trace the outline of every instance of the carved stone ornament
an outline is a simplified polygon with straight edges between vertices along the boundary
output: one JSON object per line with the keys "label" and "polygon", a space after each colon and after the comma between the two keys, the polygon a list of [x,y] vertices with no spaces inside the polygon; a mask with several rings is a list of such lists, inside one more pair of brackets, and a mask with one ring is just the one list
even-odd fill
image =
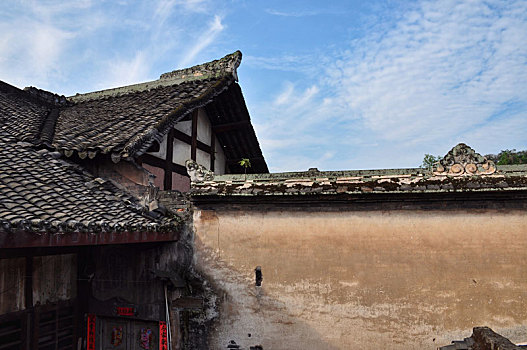
{"label": "carved stone ornament", "polygon": [[214,179],[214,173],[203,166],[194,161],[189,159],[185,163],[188,175],[189,175],[192,182],[195,182],[210,181]]}
{"label": "carved stone ornament", "polygon": [[460,143],[450,150],[445,157],[435,164],[434,165],[433,170],[434,174],[439,175],[461,176],[462,175],[468,176],[473,175],[486,175],[496,173],[496,166],[493,161],[487,159],[483,156],[477,153],[470,147],[463,143]]}

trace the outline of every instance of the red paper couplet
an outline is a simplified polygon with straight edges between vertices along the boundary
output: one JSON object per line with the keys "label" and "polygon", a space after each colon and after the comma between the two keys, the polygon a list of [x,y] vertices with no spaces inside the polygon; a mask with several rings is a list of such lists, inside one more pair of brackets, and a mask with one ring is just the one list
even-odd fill
{"label": "red paper couplet", "polygon": [[167,333],[167,327],[166,322],[160,321],[159,324],[159,350],[168,350]]}
{"label": "red paper couplet", "polygon": [[96,316],[92,314],[88,314],[87,319],[87,350],[95,350],[95,346],[96,326]]}

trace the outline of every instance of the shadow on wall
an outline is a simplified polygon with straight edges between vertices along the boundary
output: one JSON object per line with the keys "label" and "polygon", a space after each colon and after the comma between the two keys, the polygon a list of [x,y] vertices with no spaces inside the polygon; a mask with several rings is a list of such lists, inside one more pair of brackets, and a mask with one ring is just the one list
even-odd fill
{"label": "shadow on wall", "polygon": [[[197,236],[195,242],[200,258],[205,258],[211,264],[202,264],[201,272],[216,293],[217,300],[205,310],[205,314],[212,314],[216,315],[209,337],[209,347],[216,349],[240,349],[251,350],[270,349],[277,350],[310,348],[324,350],[335,350],[340,349],[332,345],[315,329],[299,318],[291,314],[287,305],[283,302],[271,297],[266,291],[265,284],[265,271],[259,266],[255,267],[252,278],[240,275],[219,259],[216,252],[204,248]],[[222,276],[221,280],[214,276]]]}

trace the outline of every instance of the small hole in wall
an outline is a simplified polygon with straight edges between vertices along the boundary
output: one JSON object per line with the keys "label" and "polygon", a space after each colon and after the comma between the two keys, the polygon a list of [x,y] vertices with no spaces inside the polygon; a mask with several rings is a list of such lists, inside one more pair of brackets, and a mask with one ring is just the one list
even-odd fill
{"label": "small hole in wall", "polygon": [[248,333],[248,337],[251,337],[251,333]]}
{"label": "small hole in wall", "polygon": [[261,266],[257,266],[255,269],[255,285],[257,286],[261,286],[263,278]]}

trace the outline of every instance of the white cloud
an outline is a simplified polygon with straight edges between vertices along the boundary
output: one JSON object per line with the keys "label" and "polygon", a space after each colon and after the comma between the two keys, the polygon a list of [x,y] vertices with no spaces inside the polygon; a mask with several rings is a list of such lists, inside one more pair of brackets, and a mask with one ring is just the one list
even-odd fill
{"label": "white cloud", "polygon": [[[342,92],[338,96],[349,108],[351,112],[360,116],[367,127],[380,137],[390,142],[406,141],[413,145],[439,144],[451,137],[462,134],[471,139],[469,132],[488,122],[494,114],[505,108],[510,101],[527,100],[527,71],[526,66],[527,48],[523,43],[527,41],[527,8],[525,2],[513,2],[500,9],[497,1],[493,7],[487,3],[473,1],[469,2],[425,2],[418,8],[408,14],[404,20],[377,42],[368,42],[368,37],[358,43],[363,48],[343,56],[342,60],[352,63],[341,70],[341,76],[334,86]],[[506,135],[493,135],[506,142]],[[518,111],[526,117],[527,111]],[[360,64],[352,64],[360,58]]]}
{"label": "white cloud", "polygon": [[189,65],[193,61],[196,56],[213,42],[216,38],[226,27],[222,23],[221,17],[216,15],[213,20],[209,25],[207,29],[195,40],[195,44],[191,48],[187,49],[185,54],[179,64],[180,67],[184,67]]}
{"label": "white cloud", "polygon": [[98,89],[104,89],[128,85],[143,82],[149,80],[149,73],[151,68],[148,56],[145,52],[139,51],[131,59],[124,58],[117,60],[113,59],[106,64],[107,70],[105,78],[98,83]]}
{"label": "white cloud", "polygon": [[[87,33],[96,29],[102,22],[100,16],[93,16],[91,1],[80,1],[65,3],[61,1],[49,1],[45,2],[33,1],[21,1],[7,4],[0,12],[0,31],[2,35],[0,42],[0,79],[7,81],[20,87],[32,85],[45,88],[62,79],[64,71],[71,65],[73,59],[65,59],[71,49],[72,43],[79,40]],[[77,13],[84,14],[74,18]]]}
{"label": "white cloud", "polygon": [[[248,101],[262,148],[273,171],[303,169],[314,166],[324,169],[408,166],[418,165],[424,153],[444,154],[457,142],[464,141],[482,153],[496,152],[505,148],[526,149],[527,117],[527,2],[519,0],[421,1],[404,4],[405,8],[387,9],[382,5],[357,28],[346,28],[351,35],[365,35],[350,42],[342,42],[339,48],[294,45],[279,57],[273,57],[273,43],[246,41],[246,33],[239,33],[239,23],[226,24],[236,10],[209,0],[158,0],[151,2],[41,1],[6,2],[0,9],[0,78],[21,87],[32,85],[62,93],[82,92],[154,79],[162,72],[200,62],[230,46],[247,45],[243,66],[251,68],[262,87],[282,79],[283,85],[269,87],[270,94],[263,99]],[[267,10],[277,16],[313,16],[316,11],[300,9],[293,11]],[[300,19],[261,17],[282,22]]]}
{"label": "white cloud", "polygon": [[266,9],[266,12],[269,14],[284,17],[297,17],[314,16],[320,14],[320,12],[316,11],[300,11],[288,12],[271,9]]}
{"label": "white cloud", "polygon": [[283,17],[304,17],[330,14],[337,15],[342,15],[344,11],[340,10],[333,10],[326,8],[322,9],[305,10],[295,11],[282,11],[274,9],[266,9],[265,12],[272,15]]}
{"label": "white cloud", "polygon": [[159,0],[155,6],[154,10],[154,14],[155,24],[161,27],[165,22],[172,14],[176,12],[178,16],[187,15],[194,13],[203,13],[208,11],[208,4],[209,0]]}
{"label": "white cloud", "polygon": [[[58,72],[58,64],[60,57],[64,50],[68,40],[74,36],[74,34],[52,26],[48,24],[21,19],[14,22],[0,24],[0,32],[4,33],[0,42],[0,75],[6,80],[22,87],[40,82],[41,84],[45,84],[50,79],[52,74]],[[11,27],[13,24],[20,28],[16,33],[12,31]]]}
{"label": "white cloud", "polygon": [[[210,0],[158,0],[150,2],[99,2],[88,0],[66,2],[55,0],[42,1],[26,0],[18,2],[10,2],[0,8],[0,79],[22,87],[31,85],[61,93],[68,94],[127,84],[147,79],[154,79],[162,72],[177,68],[176,63],[190,61],[207,48],[225,27],[220,17],[212,15]],[[169,62],[164,71],[159,70],[160,62]],[[201,22],[211,20],[210,25],[204,29]]]}
{"label": "white cloud", "polygon": [[298,72],[315,78],[320,71],[320,64],[324,57],[321,57],[321,54],[315,54],[310,54],[298,55],[286,54],[279,57],[261,57],[249,55],[244,55],[244,66],[277,71],[289,71]]}
{"label": "white cloud", "polygon": [[[482,153],[497,152],[504,148],[526,148],[527,120],[527,21],[527,3],[523,1],[485,1],[473,0],[468,2],[450,1],[423,1],[401,15],[399,22],[380,25],[376,29],[330,57],[331,64],[320,70],[320,80],[314,93],[307,89],[297,93],[290,82],[275,100],[274,111],[264,104],[257,106],[257,114],[270,115],[272,126],[259,130],[267,157],[275,170],[287,170],[281,166],[289,164],[284,158],[285,149],[276,148],[267,152],[265,140],[283,138],[288,140],[301,139],[302,144],[313,138],[318,148],[302,151],[303,156],[321,161],[320,168],[340,168],[410,166],[418,166],[424,153],[444,154],[459,141],[474,145]],[[331,159],[322,157],[324,150],[337,152]],[[511,109],[511,104],[521,104],[523,108]],[[294,108],[284,107],[286,101]]]}

